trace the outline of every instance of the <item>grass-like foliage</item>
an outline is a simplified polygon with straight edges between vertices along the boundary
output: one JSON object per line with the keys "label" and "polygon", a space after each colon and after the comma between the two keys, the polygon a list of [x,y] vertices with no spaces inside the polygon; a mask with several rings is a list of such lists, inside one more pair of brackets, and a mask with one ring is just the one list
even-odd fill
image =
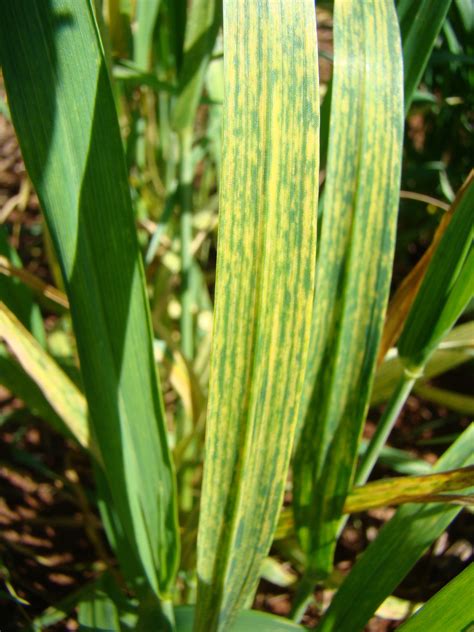
{"label": "grass-like foliage", "polygon": [[[0,58],[11,118],[53,247],[47,252],[51,269],[59,268],[59,290],[34,283],[6,242],[2,246],[0,324],[0,363],[6,386],[89,455],[95,476],[95,501],[120,570],[101,575],[72,601],[84,630],[193,630],[197,632],[302,629],[299,623],[318,583],[331,580],[336,546],[347,514],[386,504],[402,505],[363,554],[341,586],[316,629],[335,632],[362,630],[370,617],[468,501],[465,491],[474,486],[471,427],[465,430],[426,474],[364,485],[382,454],[391,429],[412,388],[423,387],[423,374],[435,375],[467,359],[461,329],[447,366],[442,346],[472,297],[474,185],[469,177],[443,220],[423,261],[405,280],[388,311],[397,231],[405,118],[448,12],[449,0],[337,0],[317,10],[329,12],[333,23],[332,75],[321,107],[315,1],[309,0],[173,0],[101,1],[85,0],[0,0]],[[301,577],[294,588],[293,621],[249,610],[273,542],[283,546]],[[56,305],[56,322],[73,323],[67,338],[72,363],[80,367],[80,379],[71,380],[45,345],[44,330],[30,319],[38,295]],[[466,584],[473,573],[464,572],[405,626],[407,630],[432,629],[441,609],[445,621],[456,621],[458,609],[469,624]],[[388,402],[376,431],[360,458],[363,426],[372,400]],[[38,629],[55,619],[53,610],[32,624]]]}

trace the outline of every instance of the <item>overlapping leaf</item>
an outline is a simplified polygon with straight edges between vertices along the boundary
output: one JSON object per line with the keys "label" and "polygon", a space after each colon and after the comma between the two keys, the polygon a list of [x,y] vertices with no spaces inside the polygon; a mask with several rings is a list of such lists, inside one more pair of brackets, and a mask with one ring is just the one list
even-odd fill
{"label": "overlapping leaf", "polygon": [[335,57],[332,92],[331,127],[316,282],[316,291],[310,352],[302,409],[304,423],[294,461],[294,485],[295,515],[299,539],[308,559],[307,574],[315,578],[330,571],[339,519],[346,495],[351,484],[360,433],[366,413],[389,288],[394,246],[400,172],[403,116],[401,55],[398,26],[391,0],[360,2],[353,0],[340,0],[335,3],[334,26]]}

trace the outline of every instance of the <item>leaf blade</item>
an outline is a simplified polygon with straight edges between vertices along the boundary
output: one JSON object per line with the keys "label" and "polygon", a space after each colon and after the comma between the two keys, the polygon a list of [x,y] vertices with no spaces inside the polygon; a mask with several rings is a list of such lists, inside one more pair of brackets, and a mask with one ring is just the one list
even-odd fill
{"label": "leaf blade", "polygon": [[334,26],[335,48],[331,108],[331,131],[317,269],[313,330],[302,408],[304,422],[294,460],[294,482],[295,516],[300,542],[308,558],[307,572],[315,577],[330,571],[338,526],[344,499],[351,485],[360,434],[367,408],[390,282],[398,204],[403,120],[401,55],[396,16],[391,2],[358,2],[342,0],[335,3]]}
{"label": "leaf blade", "polygon": [[468,630],[474,619],[474,604],[470,594],[474,581],[474,564],[471,563],[467,568],[438,592],[414,615],[399,628],[404,632],[418,632],[429,629],[433,632],[443,632],[450,629]]}
{"label": "leaf blade", "polygon": [[12,115],[29,173],[38,193],[61,265],[70,304],[86,394],[95,434],[103,455],[105,467],[117,512],[155,592],[165,595],[173,584],[179,550],[176,521],[175,484],[167,442],[163,408],[154,365],[149,312],[144,285],[144,275],[136,238],[124,159],[114,102],[92,9],[89,3],[78,3],[71,0],[50,0],[47,7],[40,8],[22,0],[13,5],[2,0],[1,55]]}
{"label": "leaf blade", "polygon": [[315,257],[315,216],[318,176],[318,96],[315,13],[312,0],[293,2],[267,0],[235,2],[227,0],[224,5],[225,104],[216,299],[205,467],[198,541],[198,572],[200,581],[196,630],[224,630],[255,589],[260,564],[269,549],[282,497],[303,374],[311,314]]}

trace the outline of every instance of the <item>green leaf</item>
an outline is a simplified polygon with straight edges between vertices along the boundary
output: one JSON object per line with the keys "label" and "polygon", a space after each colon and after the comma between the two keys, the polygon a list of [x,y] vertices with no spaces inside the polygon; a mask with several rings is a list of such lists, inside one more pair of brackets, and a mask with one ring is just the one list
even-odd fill
{"label": "green leaf", "polygon": [[415,375],[420,373],[427,361],[442,339],[455,323],[473,295],[474,289],[474,181],[471,181],[460,203],[435,252],[408,316],[398,344],[399,355],[406,370]]}
{"label": "green leaf", "polygon": [[222,8],[220,0],[193,0],[190,6],[186,26],[182,67],[179,74],[179,95],[173,108],[172,119],[173,125],[178,131],[192,126],[203,88],[206,72],[222,20],[221,14]]}
{"label": "green leaf", "polygon": [[[255,611],[241,611],[237,617],[235,623],[228,628],[229,632],[290,632],[296,630],[302,630],[305,629],[291,621],[275,616]],[[176,620],[178,632],[190,632],[193,630],[194,612],[194,607],[188,606],[181,606],[176,609]]]}
{"label": "green leaf", "polygon": [[473,4],[471,0],[455,0],[456,7],[461,18],[466,33],[471,33],[474,29],[474,8]]}
{"label": "green leaf", "polygon": [[144,0],[137,2],[136,11],[136,27],[134,33],[134,60],[136,64],[144,70],[151,70],[151,54],[153,38],[153,33],[156,23],[160,6],[160,0]]}
{"label": "green leaf", "polygon": [[315,216],[318,182],[318,86],[315,12],[313,0],[290,2],[283,0],[226,0],[224,6],[224,65],[225,90],[217,279],[205,466],[198,540],[198,568],[199,584],[196,631],[226,630],[238,609],[243,607],[253,595],[263,559],[269,550],[283,495],[300,399],[309,338],[314,285],[315,251]]}
{"label": "green leaf", "polygon": [[466,415],[474,416],[474,398],[473,396],[445,389],[441,389],[425,383],[420,383],[414,387],[414,392],[418,395],[429,401],[446,407],[453,411]]}
{"label": "green leaf", "polygon": [[[423,371],[423,379],[435,377],[474,358],[474,322],[471,321],[458,326],[448,333],[429,359]],[[403,374],[403,365],[394,348],[386,357],[384,361],[377,370],[371,396],[371,405],[375,406],[383,402],[387,401]]]}
{"label": "green leaf", "polygon": [[82,597],[78,605],[79,632],[124,632],[136,629],[137,614],[121,593],[111,576],[104,574],[99,580],[88,586],[89,590]]}
{"label": "green leaf", "polygon": [[434,254],[456,210],[474,179],[474,170],[466,180],[458,192],[454,201],[443,215],[439,223],[429,246],[425,251],[423,255],[402,281],[391,299],[387,312],[384,329],[379,351],[379,362],[381,362],[390,348],[396,344],[404,326],[408,314],[412,306]]}
{"label": "green leaf", "polygon": [[405,81],[405,113],[409,108],[414,94],[418,86],[439,33],[443,24],[452,0],[399,0],[397,7],[403,43],[403,57]]}
{"label": "green leaf", "polygon": [[4,75],[12,116],[28,171],[39,197],[57,253],[69,299],[89,411],[115,505],[128,537],[140,559],[149,582],[156,592],[166,595],[173,586],[179,552],[176,522],[175,483],[168,449],[163,407],[154,364],[149,312],[141,259],[138,248],[121,141],[111,88],[104,61],[102,49],[90,4],[73,0],[51,0],[43,6],[20,0],[13,5],[7,0],[1,0],[0,47]]}
{"label": "green leaf", "polygon": [[[444,504],[431,504],[427,505],[409,504],[400,508],[389,522],[385,524],[374,541],[369,546],[353,568],[336,594],[318,627],[319,632],[357,632],[363,629],[365,624],[385,598],[392,593],[405,576],[427,549],[441,534],[459,513],[461,508]],[[433,473],[474,464],[472,449],[474,438],[474,424],[470,425],[434,466]]]}
{"label": "green leaf", "polygon": [[401,51],[396,17],[391,0],[360,2],[353,0],[340,0],[335,3],[334,24],[334,66],[330,138],[322,226],[320,235],[311,344],[301,412],[305,418],[294,460],[294,485],[295,515],[299,539],[308,560],[307,573],[314,577],[327,574],[331,568],[339,521],[345,497],[351,485],[361,429],[366,414],[390,283],[398,203],[403,122]]}
{"label": "green leaf", "polygon": [[22,283],[19,279],[12,276],[4,269],[4,265],[5,260],[13,265],[18,270],[22,269],[22,263],[16,251],[8,242],[8,234],[5,226],[0,226],[0,295],[1,299],[5,304],[15,315],[24,326],[32,333],[42,346],[46,344],[44,326],[39,308],[34,302],[31,290]]}
{"label": "green leaf", "polygon": [[471,563],[466,569],[450,582],[433,597],[413,616],[398,629],[404,632],[424,632],[428,630],[432,632],[445,632],[449,630],[456,630],[470,632],[474,623],[474,601],[472,597],[472,591],[474,584],[474,564]]}

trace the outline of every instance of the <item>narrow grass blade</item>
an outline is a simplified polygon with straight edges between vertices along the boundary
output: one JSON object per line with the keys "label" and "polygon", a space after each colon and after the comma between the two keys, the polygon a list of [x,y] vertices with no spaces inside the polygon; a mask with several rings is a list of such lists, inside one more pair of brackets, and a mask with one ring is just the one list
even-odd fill
{"label": "narrow grass blade", "polygon": [[424,632],[428,630],[432,632],[445,632],[449,630],[469,631],[474,623],[474,601],[472,591],[474,584],[474,566],[472,562],[466,569],[444,587],[433,597],[413,616],[398,629],[403,632]]}
{"label": "narrow grass blade", "polygon": [[403,43],[403,57],[405,81],[405,113],[409,109],[414,93],[418,86],[432,50],[451,4],[452,0],[420,0],[416,2],[412,0],[399,0],[397,7]]}
{"label": "narrow grass blade", "polygon": [[70,433],[78,442],[81,446],[91,451],[95,458],[101,461],[97,447],[93,443],[90,436],[87,417],[87,409],[84,397],[51,357],[5,305],[0,301],[0,337],[7,345],[25,371],[40,389],[48,402],[59,418],[63,421]]}
{"label": "narrow grass blade", "polygon": [[414,391],[416,394],[429,401],[446,407],[451,410],[464,415],[474,416],[474,397],[471,395],[460,393],[445,389],[441,389],[422,382],[414,386]]}
{"label": "narrow grass blade", "polygon": [[89,596],[78,605],[78,620],[80,627],[79,629],[85,632],[92,629],[96,632],[121,632],[122,628],[120,622],[119,614],[115,605],[111,599],[104,593],[97,593]]}
{"label": "narrow grass blade", "polygon": [[[423,379],[435,377],[464,363],[474,358],[474,322],[468,322],[455,327],[443,340],[429,359],[423,371]],[[403,373],[403,366],[395,349],[394,348],[377,369],[371,396],[371,405],[375,406],[388,400],[396,385],[399,381]]]}
{"label": "narrow grass blade", "polygon": [[[291,632],[297,630],[303,631],[304,628],[286,619],[261,612],[249,611],[240,612],[235,623],[231,628],[232,632]],[[194,608],[190,606],[181,606],[176,609],[176,615],[177,627],[180,632],[190,632],[193,630],[194,612]]]}
{"label": "narrow grass blade", "polygon": [[192,127],[203,88],[207,68],[222,20],[222,6],[220,0],[193,0],[190,6],[186,26],[182,66],[179,73],[179,95],[173,108],[172,121],[174,127],[178,130]]}
{"label": "narrow grass blade", "polygon": [[91,420],[100,449],[116,509],[153,589],[163,595],[168,594],[174,582],[178,554],[174,477],[168,449],[163,408],[155,371],[149,313],[141,259],[137,243],[122,147],[112,92],[90,3],[71,0],[52,0],[42,7],[24,0],[12,3],[1,0],[0,52],[11,111],[28,171],[39,197],[61,266],[69,300]]}
{"label": "narrow grass blade", "polygon": [[136,6],[136,28],[134,34],[134,61],[143,70],[151,70],[151,55],[153,38],[153,34],[157,19],[160,6],[160,0],[146,0],[145,2],[139,1]]}
{"label": "narrow grass blade", "polygon": [[[131,3],[126,0],[102,0],[103,16],[106,30],[110,39],[110,53],[117,57],[127,58],[131,57],[130,53],[132,41],[131,22]],[[95,0],[96,5],[98,0]]]}
{"label": "narrow grass blade", "polygon": [[40,417],[53,428],[60,433],[64,433],[68,437],[72,436],[64,422],[49,403],[40,389],[34,381],[28,375],[21,366],[9,353],[5,345],[0,342],[0,384],[10,391],[14,395],[19,398],[32,413]]}
{"label": "narrow grass blade", "polygon": [[[46,343],[46,339],[43,321],[38,305],[35,304],[31,290],[22,280],[22,276],[27,272],[23,269],[21,260],[14,248],[10,246],[6,229],[4,226],[0,226],[0,298],[10,310],[19,320],[33,335],[44,348]],[[16,274],[12,272],[15,270]]]}
{"label": "narrow grass blade", "polygon": [[[433,48],[452,0],[424,0],[417,2],[410,0],[401,0],[396,3],[402,38],[402,44],[404,63],[404,87],[405,113],[407,113],[429,59],[430,54]],[[331,78],[321,109],[321,144],[320,163],[321,169],[325,168],[328,151],[332,89],[332,80]],[[472,0],[456,0],[460,2],[470,3]]]}
{"label": "narrow grass blade", "polygon": [[[474,467],[468,467],[441,473],[385,479],[354,488],[349,494],[346,499],[343,510],[345,514],[359,513],[373,508],[411,503],[444,502],[462,505],[473,504],[473,497],[459,494],[450,494],[446,492],[460,491],[468,487],[474,487]],[[294,535],[294,520],[290,509],[283,509],[280,514],[275,539],[282,539]]]}
{"label": "narrow grass blade", "polygon": [[388,310],[378,357],[380,363],[390,348],[395,345],[402,331],[405,321],[434,254],[455,212],[468,188],[474,180],[474,172],[473,170],[457,195],[455,200],[449,209],[442,218],[430,245],[416,265],[401,283],[390,302]]}
{"label": "narrow grass blade", "polygon": [[[425,506],[417,504],[410,504],[400,508],[392,519],[386,523],[375,540],[362,555],[338,591],[318,627],[319,632],[357,632],[361,630],[383,600],[394,591],[396,587],[427,549],[441,534],[458,514],[461,508],[442,504],[430,504]],[[437,472],[474,464],[472,449],[474,438],[474,424],[470,425],[435,465],[432,471]]]}
{"label": "narrow grass blade", "polygon": [[474,29],[474,7],[471,0],[455,0],[456,6],[464,27],[467,34],[471,33]]}
{"label": "narrow grass blade", "polygon": [[[467,467],[455,470],[422,476],[403,477],[378,481],[359,487],[354,488],[346,500],[344,508],[344,513],[355,513],[382,506],[404,504],[410,502],[432,502],[433,497],[439,496],[447,492],[460,490],[470,487],[474,487],[474,467]],[[437,498],[437,500],[442,501],[442,497]],[[448,495],[447,500],[451,500]]]}
{"label": "narrow grass blade", "polygon": [[[52,286],[44,282],[40,279],[26,270],[14,266],[4,257],[0,255],[0,286],[1,288],[2,275],[17,279],[30,289],[42,297],[54,303],[64,309],[69,309],[69,303],[67,297],[63,292]],[[0,291],[0,297],[5,295]]]}
{"label": "narrow grass blade", "polygon": [[299,539],[308,561],[307,573],[314,578],[330,572],[339,520],[345,497],[351,485],[362,425],[365,418],[388,295],[394,247],[400,173],[403,119],[401,54],[397,20],[391,0],[360,2],[353,0],[340,0],[335,3],[334,26],[334,66],[330,141],[316,282],[316,300],[314,308],[311,345],[302,408],[304,423],[294,460],[294,487],[295,515]]}
{"label": "narrow grass blade", "polygon": [[440,341],[453,326],[474,293],[474,182],[471,181],[458,207],[435,252],[407,319],[398,345],[399,355],[406,370],[414,374],[420,373],[432,353],[437,347]]}
{"label": "narrow grass blade", "polygon": [[303,382],[312,312],[316,242],[315,223],[318,182],[318,86],[315,11],[313,0],[290,2],[283,0],[226,0],[224,4],[224,39],[225,89],[222,170],[216,298],[204,478],[198,540],[198,565],[199,589],[195,629],[204,632],[227,629],[236,613],[253,596],[262,560],[269,550],[282,499]]}

